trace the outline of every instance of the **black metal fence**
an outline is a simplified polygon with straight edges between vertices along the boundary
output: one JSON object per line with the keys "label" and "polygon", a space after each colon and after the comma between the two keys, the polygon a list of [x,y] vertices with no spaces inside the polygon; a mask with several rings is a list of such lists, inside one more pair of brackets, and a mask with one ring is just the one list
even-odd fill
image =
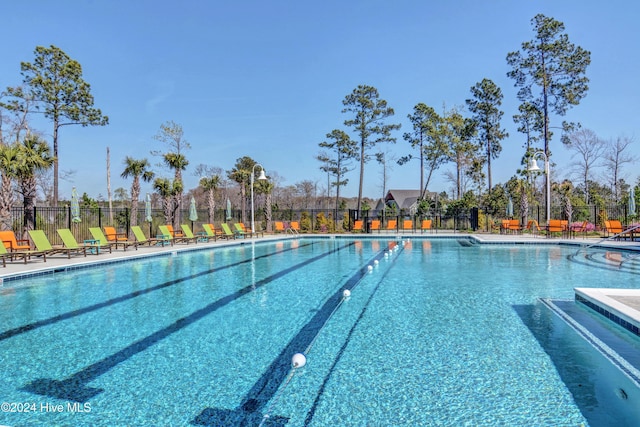
{"label": "black metal fence", "polygon": [[[303,232],[339,232],[350,231],[355,220],[361,219],[366,223],[371,219],[381,219],[383,229],[390,219],[396,219],[399,231],[403,220],[410,219],[413,223],[413,228],[420,229],[420,219],[431,219],[433,229],[491,231],[492,222],[505,217],[500,214],[489,214],[482,208],[473,208],[451,211],[433,210],[421,217],[409,215],[403,212],[395,214],[374,210],[363,211],[326,209],[322,210],[281,210],[273,211],[271,221],[267,223],[264,210],[255,210],[255,229],[271,231],[274,221],[281,221],[285,222],[298,221]],[[90,238],[89,227],[114,226],[120,232],[129,234],[132,221],[132,211],[128,208],[111,208],[101,207],[80,209],[81,222],[72,222],[71,207],[35,207],[33,213],[36,223],[34,228],[44,230],[52,243],[61,243],[57,234],[56,229],[68,228],[72,230],[78,241]],[[594,205],[573,208],[571,221],[587,221],[598,226],[606,219],[618,219],[627,225],[636,218],[624,204],[600,208]],[[232,210],[229,218],[227,210],[221,209],[216,211],[211,222],[207,210],[198,210],[198,221],[190,222],[188,209],[181,211],[178,222],[191,225],[194,231],[200,231],[203,223],[238,222],[242,221],[242,214],[240,210]],[[144,207],[133,213],[136,217],[136,221],[150,237],[156,235],[158,226],[166,223],[163,211],[159,209],[152,209],[150,222],[146,220]],[[13,231],[18,235],[24,236],[26,229],[24,222],[24,210],[20,207],[14,207],[11,212],[11,222]],[[546,223],[544,207],[532,206],[526,218],[538,220],[540,224]],[[552,218],[567,219],[565,209],[559,206],[552,206],[551,213]],[[250,212],[246,210],[245,215],[248,227],[250,220]],[[515,212],[515,218],[521,218],[520,212]]]}

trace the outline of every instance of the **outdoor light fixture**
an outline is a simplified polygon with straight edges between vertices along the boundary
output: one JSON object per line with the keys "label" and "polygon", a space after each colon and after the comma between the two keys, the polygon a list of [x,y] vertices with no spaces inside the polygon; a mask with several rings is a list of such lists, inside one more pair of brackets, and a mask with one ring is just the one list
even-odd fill
{"label": "outdoor light fixture", "polygon": [[529,162],[528,171],[532,172],[541,170],[538,166],[536,160],[536,156],[542,156],[545,163],[544,168],[544,172],[546,176],[546,215],[547,223],[550,219],[550,202],[551,198],[550,189],[550,180],[549,163],[548,156],[542,151],[536,151],[533,155]]}
{"label": "outdoor light fixture", "polygon": [[251,228],[252,236],[255,232],[255,228],[254,207],[254,183],[255,169],[258,165],[260,168],[260,174],[257,180],[268,180],[265,174],[264,169],[261,165],[256,163],[253,167],[250,180],[251,194]]}

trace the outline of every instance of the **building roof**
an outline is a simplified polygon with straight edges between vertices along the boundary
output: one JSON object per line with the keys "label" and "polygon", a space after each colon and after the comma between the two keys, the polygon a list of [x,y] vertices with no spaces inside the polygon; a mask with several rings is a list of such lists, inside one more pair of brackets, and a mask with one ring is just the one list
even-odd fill
{"label": "building roof", "polygon": [[389,190],[385,198],[385,204],[393,200],[399,208],[404,209],[408,209],[417,202],[420,196],[420,190]]}

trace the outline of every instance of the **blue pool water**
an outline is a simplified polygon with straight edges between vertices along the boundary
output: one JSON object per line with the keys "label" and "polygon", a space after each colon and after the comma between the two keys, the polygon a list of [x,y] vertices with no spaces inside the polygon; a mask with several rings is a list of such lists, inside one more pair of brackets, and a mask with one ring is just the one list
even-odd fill
{"label": "blue pool water", "polygon": [[[57,425],[80,426],[149,425],[380,426],[498,425],[575,426],[638,425],[638,388],[562,320],[537,299],[573,300],[573,287],[640,287],[640,277],[630,266],[625,270],[604,268],[596,262],[571,262],[566,259],[576,249],[557,246],[496,245],[461,244],[457,239],[413,239],[402,242],[386,239],[304,239],[233,246],[82,269],[5,283],[0,293],[0,393],[3,403],[0,424],[18,426]],[[290,367],[293,354],[305,352],[308,364],[295,370]],[[351,297],[343,300],[343,289],[351,289]]]}

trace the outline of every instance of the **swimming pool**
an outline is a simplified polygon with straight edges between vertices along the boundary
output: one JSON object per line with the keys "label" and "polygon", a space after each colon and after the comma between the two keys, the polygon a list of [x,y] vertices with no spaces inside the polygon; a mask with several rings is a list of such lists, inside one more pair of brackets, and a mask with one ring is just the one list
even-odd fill
{"label": "swimming pool", "polygon": [[[637,425],[638,390],[560,318],[539,302],[538,298],[573,299],[573,287],[640,287],[637,272],[599,268],[597,264],[566,261],[575,248],[525,245],[479,245],[455,239],[331,239],[325,238],[239,245],[69,271],[4,284],[0,301],[0,347],[3,403],[0,425],[286,425],[290,426],[365,425]],[[306,353],[308,364],[293,371],[290,360],[295,353]],[[343,289],[351,289],[351,297],[343,298]]]}

